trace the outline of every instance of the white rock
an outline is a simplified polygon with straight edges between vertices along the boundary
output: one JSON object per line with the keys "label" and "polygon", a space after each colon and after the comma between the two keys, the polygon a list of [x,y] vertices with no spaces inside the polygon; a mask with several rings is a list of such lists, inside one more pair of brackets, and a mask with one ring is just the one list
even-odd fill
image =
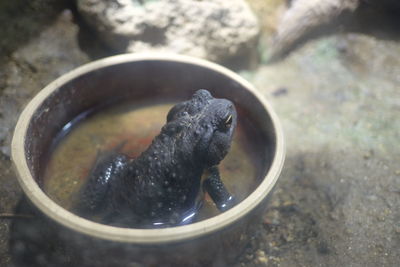
{"label": "white rock", "polygon": [[98,32],[100,37],[111,47],[120,51],[135,52],[150,50],[157,50],[180,53],[209,59],[215,61],[223,61],[254,52],[260,30],[257,18],[244,0],[141,0],[77,0],[79,11],[88,23]]}

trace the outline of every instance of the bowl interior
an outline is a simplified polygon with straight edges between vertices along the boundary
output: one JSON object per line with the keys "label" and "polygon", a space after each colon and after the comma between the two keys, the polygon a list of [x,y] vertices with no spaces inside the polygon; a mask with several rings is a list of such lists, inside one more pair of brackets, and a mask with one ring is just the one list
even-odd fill
{"label": "bowl interior", "polygon": [[173,102],[188,100],[196,90],[201,88],[208,89],[215,97],[231,99],[238,109],[239,119],[244,117],[252,123],[259,131],[261,138],[257,138],[257,144],[260,149],[259,153],[258,176],[264,177],[271,163],[272,156],[275,152],[275,138],[271,120],[256,97],[247,91],[243,86],[220,73],[200,66],[178,62],[147,60],[149,61],[129,62],[105,67],[92,72],[83,74],[62,85],[48,96],[35,112],[29,125],[28,134],[25,146],[30,169],[35,180],[41,185],[47,157],[53,141],[63,127],[84,113],[94,109],[98,109],[110,105],[117,105],[128,100],[135,102],[159,103],[160,101]]}
{"label": "bowl interior", "polygon": [[[217,65],[199,60],[194,60],[183,57],[150,57],[118,56],[108,60],[100,60],[77,69],[53,82],[34,98],[23,113],[17,126],[13,142],[13,158],[23,188],[28,197],[47,215],[72,228],[77,225],[82,225],[82,229],[77,230],[104,238],[116,234],[109,239],[126,241],[132,237],[137,237],[136,241],[152,242],[156,240],[168,241],[179,233],[178,239],[183,239],[193,235],[204,235],[205,227],[199,225],[176,227],[180,230],[161,233],[126,231],[99,226],[96,230],[91,223],[58,209],[40,190],[29,189],[32,178],[40,187],[52,143],[63,127],[84,112],[127,101],[146,102],[163,100],[176,102],[188,99],[197,90],[203,88],[209,90],[214,97],[226,98],[234,102],[240,116],[253,124],[261,137],[256,140],[259,151],[259,163],[257,172],[260,179],[260,185],[246,200],[214,220],[201,221],[210,226],[210,231],[214,231],[240,218],[253,209],[264,199],[275,183],[282,167],[284,154],[281,129],[276,117],[270,107],[247,82],[231,72]],[[23,143],[24,165],[18,158],[20,154],[20,143]],[[25,164],[29,171],[24,171]]]}

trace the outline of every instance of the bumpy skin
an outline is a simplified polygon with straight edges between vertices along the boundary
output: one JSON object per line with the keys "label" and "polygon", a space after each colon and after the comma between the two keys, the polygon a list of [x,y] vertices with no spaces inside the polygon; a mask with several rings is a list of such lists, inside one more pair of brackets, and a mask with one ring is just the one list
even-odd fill
{"label": "bumpy skin", "polygon": [[100,156],[94,165],[86,185],[81,191],[80,200],[76,208],[76,212],[83,216],[89,217],[96,216],[104,223],[125,227],[164,227],[189,223],[201,205],[201,177],[205,169],[211,169],[210,182],[206,182],[205,189],[209,191],[217,206],[223,211],[234,205],[233,197],[228,193],[219,177],[218,170],[215,166],[224,158],[229,150],[237,120],[237,115],[234,105],[229,100],[213,98],[207,90],[198,90],[190,100],[177,104],[170,110],[167,116],[167,122],[149,147],[137,159],[130,159],[126,156],[115,151]]}

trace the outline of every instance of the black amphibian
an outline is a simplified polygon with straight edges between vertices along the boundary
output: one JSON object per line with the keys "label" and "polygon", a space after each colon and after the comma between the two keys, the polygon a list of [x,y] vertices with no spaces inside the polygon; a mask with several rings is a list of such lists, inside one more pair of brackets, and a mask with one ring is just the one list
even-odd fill
{"label": "black amphibian", "polygon": [[[197,90],[190,100],[177,104],[168,112],[166,124],[162,128],[161,133],[153,140],[151,144],[139,157],[132,159],[116,150],[102,155],[98,158],[89,175],[87,184],[83,187],[79,195],[79,200],[75,210],[83,217],[98,217],[102,223],[125,227],[163,227],[181,225],[190,223],[195,216],[202,203],[202,191],[207,191],[220,211],[224,211],[232,207],[235,203],[234,197],[230,195],[222,183],[217,166],[226,155],[230,147],[237,122],[237,114],[233,104],[230,100],[214,98],[207,90]],[[208,176],[203,183],[201,179],[203,172],[207,172]]]}

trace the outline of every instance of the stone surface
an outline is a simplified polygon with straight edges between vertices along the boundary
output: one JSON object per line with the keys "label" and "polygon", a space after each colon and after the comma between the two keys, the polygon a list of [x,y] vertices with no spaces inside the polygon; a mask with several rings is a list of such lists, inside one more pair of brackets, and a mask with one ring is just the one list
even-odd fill
{"label": "stone surface", "polygon": [[[392,40],[381,40],[365,34],[338,34],[333,36],[307,43],[303,48],[293,52],[289,57],[278,63],[262,66],[254,72],[243,73],[274,105],[283,124],[287,145],[287,158],[271,204],[265,215],[264,224],[254,231],[254,243],[250,245],[247,255],[257,255],[257,250],[265,251],[269,266],[396,266],[400,252],[399,210],[395,207],[400,204],[399,154],[396,144],[399,139],[400,85],[400,44]],[[257,260],[250,257],[242,256],[243,266],[262,266]]]}
{"label": "stone surface", "polygon": [[78,0],[78,9],[87,22],[97,31],[100,38],[113,48],[119,51],[136,52],[151,50],[158,50],[185,54],[220,62],[246,55],[253,54],[259,32],[259,25],[256,17],[249,8],[246,2],[242,0],[206,0],[202,1],[192,0],[164,0],[154,1],[110,0]]}

